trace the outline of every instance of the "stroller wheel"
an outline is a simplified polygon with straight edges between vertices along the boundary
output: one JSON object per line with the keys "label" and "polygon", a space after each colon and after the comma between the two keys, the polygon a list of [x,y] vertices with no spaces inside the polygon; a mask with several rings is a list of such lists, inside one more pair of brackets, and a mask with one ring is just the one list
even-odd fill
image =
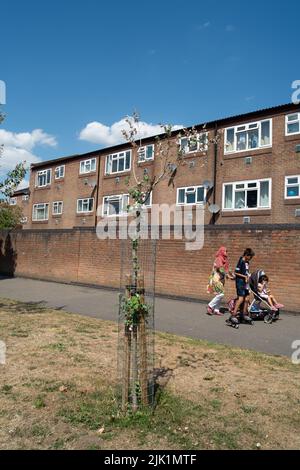
{"label": "stroller wheel", "polygon": [[271,324],[273,320],[273,316],[271,314],[267,314],[264,318],[264,322],[267,324]]}

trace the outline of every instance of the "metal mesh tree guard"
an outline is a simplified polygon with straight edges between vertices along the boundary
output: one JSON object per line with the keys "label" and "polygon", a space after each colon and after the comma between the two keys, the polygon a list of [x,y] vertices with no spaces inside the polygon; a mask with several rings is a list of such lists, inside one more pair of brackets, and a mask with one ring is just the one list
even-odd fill
{"label": "metal mesh tree guard", "polygon": [[154,360],[154,317],[155,283],[156,241],[143,239],[133,240],[128,239],[121,242],[121,262],[119,308],[118,351],[118,367],[119,395],[123,411],[131,410],[135,411],[140,408],[153,405],[154,401],[154,384],[153,380]]}

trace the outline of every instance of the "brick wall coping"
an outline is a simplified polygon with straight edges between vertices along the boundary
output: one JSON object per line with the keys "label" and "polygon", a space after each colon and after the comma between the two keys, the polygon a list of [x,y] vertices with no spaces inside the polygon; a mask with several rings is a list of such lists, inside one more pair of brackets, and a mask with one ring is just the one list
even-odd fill
{"label": "brick wall coping", "polygon": [[[237,230],[244,232],[271,231],[286,231],[295,230],[300,231],[300,223],[295,224],[231,224],[209,225],[205,225],[205,231],[208,232],[236,231]],[[72,233],[79,231],[80,232],[96,232],[95,227],[75,227],[68,229],[59,229],[55,228],[51,229],[18,229],[14,230],[4,229],[0,230],[0,233],[25,234],[28,233],[32,234],[33,233],[45,234]],[[169,230],[173,231],[175,227],[171,225]],[[197,227],[193,224],[192,228],[194,231]],[[161,225],[160,228],[161,231]]]}

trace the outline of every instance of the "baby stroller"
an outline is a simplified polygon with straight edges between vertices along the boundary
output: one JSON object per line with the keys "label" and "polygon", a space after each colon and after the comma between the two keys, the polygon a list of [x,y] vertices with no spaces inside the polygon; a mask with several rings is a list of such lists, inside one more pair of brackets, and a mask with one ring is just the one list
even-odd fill
{"label": "baby stroller", "polygon": [[[254,297],[248,308],[248,315],[243,315],[239,312],[236,318],[232,317],[225,321],[227,324],[237,329],[240,322],[241,322],[253,325],[255,320],[263,320],[265,323],[270,324],[279,318],[279,310],[273,311],[271,307],[266,300],[261,297],[258,291],[258,283],[261,276],[265,275],[265,272],[261,268],[250,275],[249,284],[250,291]],[[231,299],[228,303],[228,310],[232,313],[237,299]],[[243,312],[243,303],[240,307],[240,311]]]}
{"label": "baby stroller", "polygon": [[258,291],[258,287],[259,279],[266,273],[260,269],[251,274],[249,281],[250,292],[252,292],[254,298],[249,307],[249,315],[252,319],[257,320],[263,320],[265,323],[270,324],[274,321],[278,320],[280,314],[279,310],[274,311],[266,300],[262,297]]}

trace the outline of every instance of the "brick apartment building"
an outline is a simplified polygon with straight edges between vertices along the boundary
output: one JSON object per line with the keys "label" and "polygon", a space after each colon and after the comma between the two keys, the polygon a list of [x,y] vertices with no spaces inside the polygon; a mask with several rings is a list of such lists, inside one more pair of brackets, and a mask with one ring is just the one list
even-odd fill
{"label": "brick apartment building", "polygon": [[[182,139],[180,144],[185,150],[186,165],[178,168],[173,187],[164,181],[154,189],[149,205],[162,203],[193,206],[198,203],[205,206],[205,224],[278,223],[300,223],[300,107],[292,104],[285,105],[218,120],[206,124],[205,131],[210,139],[218,133],[221,137],[218,143],[209,145],[207,152],[199,151],[192,142]],[[23,228],[68,228],[84,226],[95,226],[99,218],[109,214],[109,202],[121,215],[128,202],[128,187],[125,180],[132,172],[132,162],[136,160],[136,172],[145,172],[150,176],[158,171],[159,162],[155,158],[155,137],[150,137],[142,140],[137,156],[133,156],[133,150],[128,143],[123,144],[87,153],[40,162],[31,166],[30,183],[30,198],[26,208],[27,222]],[[219,206],[220,210],[213,215],[208,209],[213,204]],[[96,210],[99,205],[103,206],[103,212],[97,216]],[[203,134],[203,125],[197,125],[196,129]],[[21,198],[20,191],[15,193],[14,198]],[[173,136],[178,141],[178,131],[174,131]],[[25,206],[22,193],[21,206]]]}
{"label": "brick apartment building", "polygon": [[15,205],[19,206],[22,210],[22,215],[21,224],[25,227],[30,222],[31,218],[30,192],[29,188],[22,188],[24,189],[16,190],[14,193],[13,197],[10,198],[10,205]]}

